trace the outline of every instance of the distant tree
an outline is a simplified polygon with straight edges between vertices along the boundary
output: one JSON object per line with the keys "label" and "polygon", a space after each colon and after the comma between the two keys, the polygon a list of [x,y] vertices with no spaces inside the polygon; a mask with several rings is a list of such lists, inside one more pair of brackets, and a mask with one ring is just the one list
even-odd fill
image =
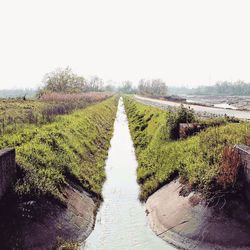
{"label": "distant tree", "polygon": [[190,94],[203,95],[231,95],[242,96],[246,95],[249,96],[250,94],[250,83],[248,83],[241,81],[233,82],[221,81],[223,82],[218,82],[214,85],[210,86],[199,86],[199,87],[188,90],[189,95]]}
{"label": "distant tree", "polygon": [[167,93],[167,87],[165,82],[160,79],[156,79],[148,80],[142,79],[139,81],[138,90],[139,94],[145,95],[158,96],[165,96]]}
{"label": "distant tree", "polygon": [[134,90],[132,82],[127,80],[128,81],[125,81],[123,82],[121,88],[120,86],[119,91],[124,93],[129,94],[135,93],[135,88]]}
{"label": "distant tree", "polygon": [[165,96],[167,93],[167,87],[165,82],[160,79],[153,79],[151,82],[151,86],[153,95],[161,96]]}
{"label": "distant tree", "polygon": [[56,70],[46,74],[44,77],[43,82],[45,86],[42,91],[57,92],[69,93],[86,92],[87,90],[87,83],[85,79],[81,76],[79,76],[72,72],[72,70],[68,67],[64,69],[60,68]]}
{"label": "distant tree", "polygon": [[103,91],[103,87],[104,83],[102,79],[97,76],[92,76],[90,80],[88,82],[88,91]]}
{"label": "distant tree", "polygon": [[112,92],[116,92],[117,91],[116,87],[112,84],[109,84],[105,85],[103,89],[105,90],[103,91]]}

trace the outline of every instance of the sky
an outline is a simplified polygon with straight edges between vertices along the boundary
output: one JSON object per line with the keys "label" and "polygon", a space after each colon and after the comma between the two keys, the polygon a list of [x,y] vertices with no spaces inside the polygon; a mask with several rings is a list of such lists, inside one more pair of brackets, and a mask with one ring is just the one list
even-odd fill
{"label": "sky", "polygon": [[88,78],[93,75],[98,75],[106,81],[112,80],[118,82],[125,80],[130,80],[136,83],[142,78],[161,78],[170,86],[188,86],[209,85],[221,80],[236,81],[240,79],[250,82],[250,31],[249,0],[123,0],[0,0],[0,89],[9,88],[35,88],[41,84],[44,74],[58,68],[71,67],[73,71]]}

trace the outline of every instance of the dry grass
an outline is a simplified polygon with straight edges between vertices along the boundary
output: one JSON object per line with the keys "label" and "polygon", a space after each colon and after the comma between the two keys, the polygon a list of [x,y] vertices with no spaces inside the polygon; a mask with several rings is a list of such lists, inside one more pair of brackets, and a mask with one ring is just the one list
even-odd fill
{"label": "dry grass", "polygon": [[39,99],[43,101],[63,102],[67,102],[84,101],[89,103],[90,102],[96,102],[101,101],[107,98],[112,96],[112,94],[107,92],[88,92],[86,93],[77,93],[73,94],[57,93],[47,93],[41,96]]}
{"label": "dry grass", "polygon": [[238,153],[234,147],[230,146],[226,146],[223,151],[222,156],[222,162],[220,166],[218,178],[217,176],[217,183],[225,189],[229,187],[233,187],[236,183],[239,171],[240,163],[240,157]]}

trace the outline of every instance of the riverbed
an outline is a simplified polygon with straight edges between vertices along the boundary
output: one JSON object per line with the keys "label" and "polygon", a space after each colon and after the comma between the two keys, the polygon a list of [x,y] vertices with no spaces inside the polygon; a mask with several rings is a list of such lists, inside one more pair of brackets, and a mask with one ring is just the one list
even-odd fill
{"label": "riverbed", "polygon": [[91,250],[148,250],[156,249],[159,250],[164,249],[169,250],[175,248],[156,236],[149,227],[144,205],[138,200],[139,191],[139,187],[136,181],[136,173],[137,163],[132,140],[129,130],[127,118],[124,107],[123,100],[119,100],[117,115],[114,126],[114,133],[111,141],[111,145],[105,167],[107,179],[103,187],[102,195],[104,200],[96,216],[96,223],[93,231],[84,244],[80,249]]}

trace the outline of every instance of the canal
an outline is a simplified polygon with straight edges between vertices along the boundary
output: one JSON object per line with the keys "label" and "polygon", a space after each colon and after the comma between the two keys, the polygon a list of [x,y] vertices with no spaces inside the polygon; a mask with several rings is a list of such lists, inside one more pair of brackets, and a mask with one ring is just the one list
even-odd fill
{"label": "canal", "polygon": [[144,205],[140,203],[138,199],[139,191],[139,187],[136,181],[136,173],[137,163],[132,140],[130,134],[126,115],[122,98],[119,101],[116,119],[114,126],[114,132],[105,168],[107,177],[102,193],[104,200],[97,214],[95,228],[84,244],[80,249],[91,250],[159,250],[164,249],[168,250],[176,248],[169,245],[153,233],[149,227],[148,224]]}

